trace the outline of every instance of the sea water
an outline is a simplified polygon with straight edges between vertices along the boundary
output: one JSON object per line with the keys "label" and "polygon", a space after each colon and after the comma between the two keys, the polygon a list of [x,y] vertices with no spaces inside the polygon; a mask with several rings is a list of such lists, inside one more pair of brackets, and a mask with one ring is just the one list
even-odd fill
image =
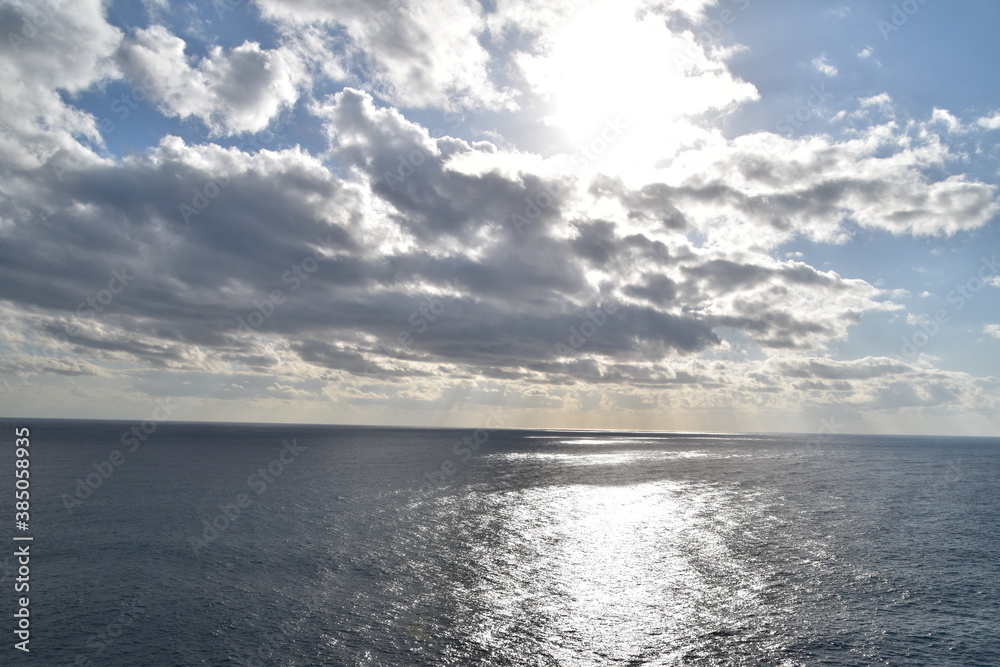
{"label": "sea water", "polygon": [[[0,567],[8,639],[1,665],[1000,665],[1000,540],[998,536],[1000,447],[997,439],[914,437],[756,435],[252,425],[1,419],[9,520]],[[31,435],[30,654],[14,649],[17,565],[14,516],[14,428],[28,425]]]}

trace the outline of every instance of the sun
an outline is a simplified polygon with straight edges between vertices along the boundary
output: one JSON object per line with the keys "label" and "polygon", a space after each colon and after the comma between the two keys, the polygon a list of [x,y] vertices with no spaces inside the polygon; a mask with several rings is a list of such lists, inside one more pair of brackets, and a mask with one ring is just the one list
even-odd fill
{"label": "sun", "polygon": [[670,31],[663,16],[650,12],[639,12],[636,2],[602,2],[577,9],[550,32],[541,55],[522,56],[519,63],[533,89],[548,103],[544,123],[562,133],[571,146],[585,146],[605,132],[609,123],[625,128],[606,159],[634,164],[636,160],[662,159],[683,144],[697,140],[699,128],[691,119],[707,110],[724,107],[756,93],[754,87],[733,78],[714,54],[709,54],[690,31]]}

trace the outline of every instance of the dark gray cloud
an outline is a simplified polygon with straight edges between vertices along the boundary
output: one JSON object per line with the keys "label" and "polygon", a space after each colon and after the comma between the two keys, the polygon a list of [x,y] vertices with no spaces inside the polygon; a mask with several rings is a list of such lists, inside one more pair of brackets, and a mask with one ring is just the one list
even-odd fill
{"label": "dark gray cloud", "polygon": [[[744,330],[768,347],[807,348],[814,336],[836,336],[833,326],[760,303],[763,295],[793,288],[838,296],[854,289],[833,274],[823,274],[805,265],[721,258],[693,250],[681,236],[671,245],[604,219],[566,218],[568,211],[556,197],[522,231],[509,224],[510,216],[555,182],[527,172],[467,174],[449,168],[449,158],[493,149],[452,139],[435,139],[391,109],[378,109],[367,95],[346,89],[319,110],[328,123],[333,159],[361,171],[361,181],[338,177],[319,160],[298,149],[250,154],[166,138],[155,151],[113,163],[97,162],[59,170],[60,156],[27,174],[33,187],[5,202],[13,220],[0,247],[0,298],[38,312],[44,333],[54,339],[69,332],[69,351],[106,360],[138,359],[152,368],[194,368],[210,360],[270,373],[288,364],[281,348],[319,375],[331,371],[392,381],[451,373],[458,377],[518,378],[526,382],[632,382],[649,387],[711,381],[648,366],[719,346],[718,327]],[[632,193],[607,180],[630,206],[646,215],[670,215],[671,198],[720,196],[721,190],[679,192],[658,184]],[[131,277],[122,290],[108,290],[115,272]],[[564,198],[579,196],[570,186],[558,185]],[[367,201],[370,196],[383,203],[376,211]],[[616,312],[594,314],[614,302]]]}
{"label": "dark gray cloud", "polygon": [[[374,108],[371,97],[348,88],[334,97],[321,111],[329,120],[330,137],[334,152],[347,163],[362,170],[369,176],[373,191],[396,209],[395,221],[424,243],[440,242],[445,236],[470,244],[479,233],[505,234],[511,229],[511,216],[522,212],[543,190],[560,190],[561,184],[546,182],[534,175],[524,174],[518,179],[505,178],[496,170],[475,176],[447,169],[446,161],[455,154],[488,149],[483,147],[476,149],[463,142],[447,138],[431,140],[425,130],[406,121],[398,112]],[[558,198],[549,205],[537,208],[539,212],[524,229],[529,229],[531,237],[559,218],[560,207]]]}
{"label": "dark gray cloud", "polygon": [[677,283],[666,276],[649,273],[643,275],[644,281],[640,286],[631,285],[625,286],[625,293],[631,296],[645,300],[656,306],[665,306],[676,299],[678,292]]}
{"label": "dark gray cloud", "polygon": [[911,370],[908,365],[888,359],[882,358],[867,357],[862,359],[849,361],[822,360],[816,359],[804,360],[793,363],[786,363],[781,365],[782,374],[788,377],[809,378],[814,378],[822,380],[859,380],[886,377],[907,372]]}

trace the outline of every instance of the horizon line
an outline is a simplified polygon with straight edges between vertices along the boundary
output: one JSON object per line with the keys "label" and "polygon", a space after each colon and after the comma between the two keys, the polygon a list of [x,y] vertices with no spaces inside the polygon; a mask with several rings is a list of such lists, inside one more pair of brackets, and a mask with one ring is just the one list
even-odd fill
{"label": "horizon line", "polygon": [[570,433],[598,433],[684,435],[708,435],[731,436],[764,435],[803,436],[817,438],[830,439],[843,436],[850,437],[927,437],[983,439],[1000,438],[1000,434],[996,435],[961,435],[937,433],[923,434],[897,433],[830,433],[783,431],[706,431],[634,429],[596,429],[541,427],[442,426],[408,425],[353,424],[341,423],[216,421],[204,420],[176,419],[97,418],[57,417],[18,417],[0,416],[0,421],[34,420],[51,421],[128,422],[152,421],[158,423],[181,424],[200,424],[254,426],[281,426],[355,428],[411,430],[446,430],[527,431],[543,431]]}

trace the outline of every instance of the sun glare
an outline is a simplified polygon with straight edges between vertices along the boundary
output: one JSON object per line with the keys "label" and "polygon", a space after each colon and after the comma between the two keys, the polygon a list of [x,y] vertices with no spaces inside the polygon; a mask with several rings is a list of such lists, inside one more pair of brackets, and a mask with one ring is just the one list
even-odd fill
{"label": "sun glare", "polygon": [[661,16],[651,13],[638,16],[632,3],[601,3],[577,11],[553,32],[544,55],[527,57],[520,62],[535,90],[549,103],[544,122],[563,133],[573,150],[585,150],[593,144],[608,144],[599,157],[605,167],[646,163],[668,156],[680,146],[694,142],[701,133],[687,118],[707,110],[723,108],[737,100],[756,96],[754,87],[717,70],[719,65],[708,58],[691,33],[672,33]]}

